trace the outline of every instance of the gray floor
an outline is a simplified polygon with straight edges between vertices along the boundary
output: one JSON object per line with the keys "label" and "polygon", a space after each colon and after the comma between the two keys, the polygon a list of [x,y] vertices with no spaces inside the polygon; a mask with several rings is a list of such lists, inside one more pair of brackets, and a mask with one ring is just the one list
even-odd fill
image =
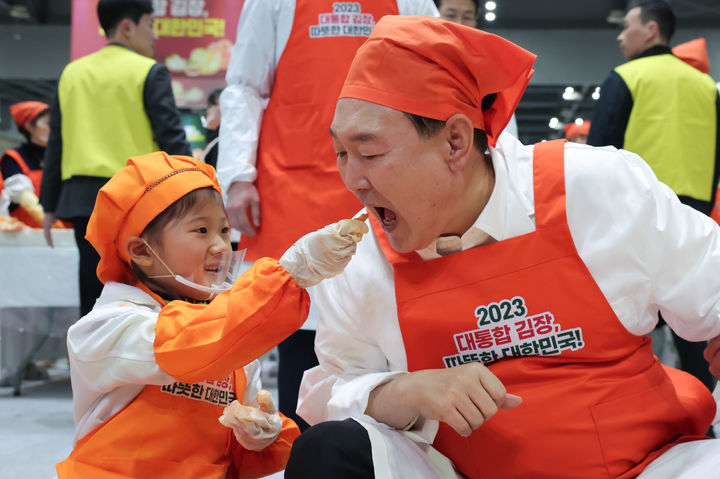
{"label": "gray floor", "polygon": [[50,381],[27,381],[23,383],[22,395],[18,397],[13,396],[12,388],[0,388],[0,478],[47,479],[54,477],[56,463],[66,458],[72,448],[72,440],[74,427],[72,415],[72,396],[69,378],[66,371],[54,372]]}

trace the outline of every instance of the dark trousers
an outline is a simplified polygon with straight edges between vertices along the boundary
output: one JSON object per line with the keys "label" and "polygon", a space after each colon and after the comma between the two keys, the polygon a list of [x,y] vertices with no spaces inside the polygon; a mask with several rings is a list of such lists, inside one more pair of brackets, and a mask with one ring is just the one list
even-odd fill
{"label": "dark trousers", "polygon": [[304,371],[318,365],[318,360],[314,351],[315,330],[298,330],[278,345],[279,362],[278,367],[278,384],[279,410],[298,424],[301,432],[310,426],[295,413],[300,385]]}
{"label": "dark trousers", "polygon": [[71,220],[79,253],[79,281],[80,303],[80,311],[81,317],[90,312],[93,307],[103,288],[103,285],[98,278],[96,271],[100,258],[97,252],[85,238],[86,231],[89,218],[79,217]]}
{"label": "dark trousers", "polygon": [[339,478],[348,479],[362,479],[375,478],[374,473],[370,440],[367,432],[363,426],[350,418],[343,421],[330,421],[318,424],[307,429],[294,442],[291,451],[289,460],[285,470],[285,479],[335,479]]}

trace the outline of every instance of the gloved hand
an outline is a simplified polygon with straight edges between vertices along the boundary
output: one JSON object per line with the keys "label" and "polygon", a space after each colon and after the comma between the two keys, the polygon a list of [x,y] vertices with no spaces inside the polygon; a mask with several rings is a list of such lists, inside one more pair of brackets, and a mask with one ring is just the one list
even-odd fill
{"label": "gloved hand", "polygon": [[32,190],[26,190],[21,193],[18,203],[21,207],[38,223],[42,224],[44,220],[44,213],[42,207],[39,203],[39,199]]}
{"label": "gloved hand", "polygon": [[237,440],[246,450],[259,451],[272,444],[282,430],[282,420],[276,409],[271,393],[265,390],[260,390],[257,395],[258,408],[244,405],[236,400],[229,404],[218,419],[221,424],[232,429]]}
{"label": "gloved hand", "polygon": [[315,285],[324,279],[332,277],[342,272],[356,250],[356,245],[369,230],[368,226],[364,222],[368,215],[363,215],[357,219],[344,219],[302,237],[282,255],[279,261],[280,265],[289,272],[300,287],[305,288]]}

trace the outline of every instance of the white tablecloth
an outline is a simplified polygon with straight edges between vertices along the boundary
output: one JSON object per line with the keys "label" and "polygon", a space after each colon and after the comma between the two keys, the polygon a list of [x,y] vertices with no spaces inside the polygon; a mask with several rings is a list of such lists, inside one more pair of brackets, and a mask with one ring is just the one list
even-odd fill
{"label": "white tablecloth", "polygon": [[78,253],[72,229],[53,230],[54,248],[47,246],[41,230],[34,229],[10,233],[0,233],[0,308],[15,307],[77,307],[79,303],[78,278]]}
{"label": "white tablecloth", "polygon": [[78,287],[78,253],[72,229],[53,230],[54,248],[47,246],[42,231],[37,229],[8,233],[0,232],[0,371],[17,368],[39,340],[50,332],[50,339],[45,342],[40,354],[35,354],[35,359],[57,359],[65,355],[65,334],[69,325],[78,319],[79,292]]}

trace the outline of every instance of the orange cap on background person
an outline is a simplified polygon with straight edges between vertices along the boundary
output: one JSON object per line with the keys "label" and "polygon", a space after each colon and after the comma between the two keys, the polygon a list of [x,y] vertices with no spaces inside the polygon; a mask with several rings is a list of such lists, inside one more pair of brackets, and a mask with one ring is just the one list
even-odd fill
{"label": "orange cap on background person", "polygon": [[49,105],[43,102],[37,101],[24,101],[11,105],[9,108],[11,114],[17,126],[22,129],[26,123],[34,121],[41,114],[50,109]]}
{"label": "orange cap on background person", "polygon": [[572,138],[579,135],[583,135],[587,136],[589,133],[591,125],[591,121],[585,121],[579,125],[573,122],[564,125],[564,130],[566,139],[572,141]]}
{"label": "orange cap on background person", "polygon": [[704,73],[709,73],[710,69],[710,65],[705,38],[698,38],[678,45],[672,48],[672,53],[677,57]]}
{"label": "orange cap on background person", "polygon": [[[444,121],[456,113],[463,113],[470,118],[475,128],[485,130],[490,145],[494,146],[499,135],[508,123],[534,71],[532,67],[537,56],[496,35],[440,19],[422,16],[404,16],[386,15],[376,24],[367,40],[357,51],[339,97],[364,100],[404,112]],[[482,109],[483,98],[491,94],[498,94],[489,108]]]}
{"label": "orange cap on background person", "polygon": [[134,280],[129,258],[124,245],[130,236],[140,236],[148,224],[161,213],[180,198],[194,190],[206,187],[212,187],[220,193],[221,189],[215,175],[215,170],[209,165],[186,156],[173,156],[163,152],[156,152],[145,155],[129,158],[125,166],[116,173],[99,191],[94,208],[87,227],[86,238],[101,256],[97,269],[98,278],[104,283],[114,281],[133,284]]}

